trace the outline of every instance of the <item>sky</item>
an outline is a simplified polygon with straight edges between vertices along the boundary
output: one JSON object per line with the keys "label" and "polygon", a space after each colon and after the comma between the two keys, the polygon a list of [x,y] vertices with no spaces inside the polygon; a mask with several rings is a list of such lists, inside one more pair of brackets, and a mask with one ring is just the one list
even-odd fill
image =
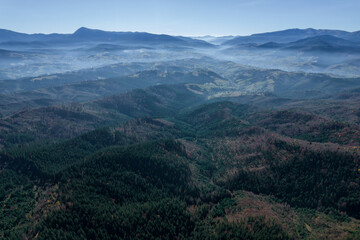
{"label": "sky", "polygon": [[71,33],[82,26],[110,31],[137,31],[173,35],[196,36],[212,35],[216,36],[235,35],[249,35],[255,33],[267,32],[292,28],[340,29],[350,31],[360,31],[360,0],[0,0],[0,28],[27,33]]}

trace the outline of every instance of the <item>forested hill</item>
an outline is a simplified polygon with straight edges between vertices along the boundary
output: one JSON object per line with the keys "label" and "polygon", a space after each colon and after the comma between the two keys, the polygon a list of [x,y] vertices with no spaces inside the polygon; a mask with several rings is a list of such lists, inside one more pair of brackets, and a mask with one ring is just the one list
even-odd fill
{"label": "forested hill", "polygon": [[[334,239],[358,238],[360,204],[359,199],[359,145],[348,146],[333,140],[332,135],[325,135],[318,141],[314,137],[283,132],[282,127],[288,119],[295,118],[300,120],[292,124],[316,122],[328,124],[332,121],[315,115],[293,112],[281,112],[267,113],[250,106],[227,102],[215,102],[174,113],[173,110],[151,111],[145,119],[137,115],[135,109],[139,109],[160,106],[156,101],[150,106],[148,100],[137,105],[127,104],[125,109],[105,99],[96,104],[105,108],[122,109],[135,119],[109,127],[97,129],[68,140],[55,143],[22,145],[5,149],[0,156],[3,181],[1,187],[2,214],[1,221],[2,237],[16,239],[21,237],[43,239],[114,239],[155,239],[159,238],[174,239],[221,239],[225,238],[248,239],[286,239],[330,237]],[[268,124],[266,120],[260,122],[252,120],[255,114],[265,114],[268,119],[283,116],[276,127]],[[157,92],[167,96],[171,93],[160,87]],[[167,102],[171,102],[175,98],[168,98]]]}

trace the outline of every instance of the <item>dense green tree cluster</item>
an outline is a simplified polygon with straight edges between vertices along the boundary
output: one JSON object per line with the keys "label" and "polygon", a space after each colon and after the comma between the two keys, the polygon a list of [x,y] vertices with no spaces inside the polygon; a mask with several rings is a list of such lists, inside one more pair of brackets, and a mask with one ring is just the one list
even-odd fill
{"label": "dense green tree cluster", "polygon": [[336,152],[328,150],[317,150],[304,148],[294,144],[279,140],[274,143],[278,151],[286,150],[288,159],[285,161],[280,161],[275,151],[271,151],[265,152],[267,163],[270,165],[262,171],[257,172],[253,172],[245,170],[240,171],[236,178],[226,184],[231,189],[245,189],[259,193],[272,194],[293,206],[324,209],[330,207],[345,212],[351,216],[359,218],[360,208],[360,189],[358,184],[360,180],[360,176],[358,170],[360,164],[358,155],[353,154],[340,151]]}
{"label": "dense green tree cluster", "polygon": [[17,173],[12,170],[2,170],[0,176],[0,230],[0,238],[20,239],[22,234],[26,231],[26,227],[24,226],[28,221],[28,213],[35,207],[34,190],[35,184],[28,177],[21,175]]}

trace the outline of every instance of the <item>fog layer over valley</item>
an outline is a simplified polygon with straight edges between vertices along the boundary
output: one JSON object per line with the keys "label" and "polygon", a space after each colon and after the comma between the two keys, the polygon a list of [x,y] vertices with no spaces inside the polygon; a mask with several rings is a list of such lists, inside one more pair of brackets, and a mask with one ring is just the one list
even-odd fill
{"label": "fog layer over valley", "polygon": [[274,68],[289,71],[323,72],[352,77],[360,75],[360,38],[358,32],[353,33],[333,30],[294,29],[270,33],[259,34],[243,37],[232,36],[222,37],[213,37],[209,36],[193,38],[177,36],[161,35],[137,32],[108,32],[84,28],[80,28],[72,34],[25,34],[13,32],[6,30],[0,30],[0,79],[14,79],[29,76],[37,76],[103,66],[116,63],[143,62],[162,61],[189,58],[200,58],[206,56],[223,60],[229,60],[245,65],[263,68]]}

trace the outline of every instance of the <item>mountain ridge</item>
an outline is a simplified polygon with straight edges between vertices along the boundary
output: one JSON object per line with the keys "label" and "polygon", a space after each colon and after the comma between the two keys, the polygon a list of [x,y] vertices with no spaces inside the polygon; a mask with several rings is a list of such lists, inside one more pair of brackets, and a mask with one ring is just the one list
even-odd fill
{"label": "mountain ridge", "polygon": [[128,32],[106,31],[101,30],[97,29],[92,29],[84,27],[81,27],[71,34],[60,34],[56,33],[48,34],[28,34],[16,32],[9,30],[4,29],[0,29],[0,43],[5,42],[31,42],[36,41],[43,42],[64,43],[76,41],[87,42],[95,41],[102,42],[125,42],[133,44],[140,43],[148,43],[157,44],[172,43],[178,45],[185,46],[208,47],[212,47],[213,45],[205,41],[193,39],[188,37],[179,37],[163,34],[155,34],[144,32]]}
{"label": "mountain ridge", "polygon": [[251,45],[249,44],[241,44],[241,46],[245,46],[257,48],[268,49],[296,50],[300,50],[310,52],[318,51],[321,52],[347,52],[351,53],[360,51],[360,45],[359,43],[348,40],[330,35],[320,35],[318,36],[310,37],[287,43],[271,42],[256,45],[256,44]]}
{"label": "mountain ridge", "polygon": [[289,29],[278,31],[262,33],[253,34],[249,36],[239,36],[227,41],[222,44],[225,45],[234,45],[244,43],[254,43],[263,44],[267,42],[276,42],[283,43],[296,41],[301,39],[323,35],[330,35],[348,40],[358,41],[360,40],[359,35],[359,31],[349,32],[341,30],[316,29],[311,28],[305,29],[301,29],[295,28],[293,29]]}

